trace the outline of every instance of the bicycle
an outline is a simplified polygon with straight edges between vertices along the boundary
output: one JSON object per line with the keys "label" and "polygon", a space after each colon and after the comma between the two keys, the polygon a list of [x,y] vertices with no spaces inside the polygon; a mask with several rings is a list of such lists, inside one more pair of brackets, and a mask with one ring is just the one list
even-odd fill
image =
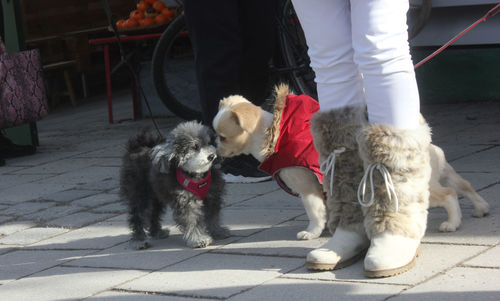
{"label": "bicycle", "polygon": [[[181,12],[168,26],[156,44],[152,60],[152,77],[158,96],[168,109],[176,115],[187,120],[201,120],[201,110],[196,81],[194,57],[184,16]],[[315,97],[316,91],[314,80],[314,73],[309,66],[309,60],[305,38],[290,0],[283,0],[280,4],[277,14],[278,45],[276,54],[270,63],[271,82],[268,86],[272,87],[275,82],[287,82],[296,92],[310,95]]]}
{"label": "bicycle", "polygon": [[[165,30],[157,43],[152,57],[152,75],[157,94],[166,107],[177,116],[187,120],[201,120],[201,110],[196,81],[194,57],[184,16],[181,12]],[[270,87],[279,82],[287,82],[295,92],[308,95],[316,99],[317,97],[316,85],[314,81],[314,71],[310,68],[305,37],[290,0],[282,0],[278,6],[277,17],[278,44],[276,53],[270,65],[271,79]],[[429,16],[432,5],[432,0],[423,0],[420,5],[412,5],[409,14],[418,14],[417,22],[409,25],[409,33],[411,38],[417,35],[424,26]],[[182,7],[182,0],[175,1]]]}

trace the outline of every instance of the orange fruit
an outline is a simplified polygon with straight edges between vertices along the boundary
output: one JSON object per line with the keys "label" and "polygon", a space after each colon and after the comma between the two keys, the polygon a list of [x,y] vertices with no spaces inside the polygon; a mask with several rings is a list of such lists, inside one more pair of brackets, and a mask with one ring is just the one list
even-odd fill
{"label": "orange fruit", "polygon": [[164,8],[163,10],[162,8],[161,14],[165,16],[169,22],[171,20],[175,17],[175,10],[173,9],[168,8]]}
{"label": "orange fruit", "polygon": [[168,22],[170,20],[167,17],[161,14],[158,14],[154,19],[156,24],[160,24]]}
{"label": "orange fruit", "polygon": [[161,12],[163,8],[164,9],[165,8],[165,4],[161,1],[155,1],[152,6],[157,12]]}
{"label": "orange fruit", "polygon": [[138,26],[140,24],[137,22],[138,21],[132,18],[130,18],[125,21],[125,28],[133,28]]}
{"label": "orange fruit", "polygon": [[126,20],[122,19],[121,19],[117,21],[116,24],[117,29],[121,29],[125,28],[125,24]]}
{"label": "orange fruit", "polygon": [[140,20],[139,21],[139,25],[142,26],[150,26],[155,24],[155,19],[153,18],[144,18]]}
{"label": "orange fruit", "polygon": [[129,17],[136,20],[139,21],[139,20],[144,18],[144,12],[139,10],[134,10],[131,12],[130,13]]}
{"label": "orange fruit", "polygon": [[145,11],[151,6],[148,3],[143,0],[141,0],[141,1],[137,3],[137,10],[144,11]]}

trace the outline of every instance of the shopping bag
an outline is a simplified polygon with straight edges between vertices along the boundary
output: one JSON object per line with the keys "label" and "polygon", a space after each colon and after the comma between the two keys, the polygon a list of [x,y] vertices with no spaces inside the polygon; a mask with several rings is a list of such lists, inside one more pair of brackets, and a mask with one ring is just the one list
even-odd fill
{"label": "shopping bag", "polygon": [[5,46],[0,36],[0,129],[16,126],[31,122],[38,121],[48,114],[47,96],[45,90],[41,58],[38,49],[29,50],[12,53],[7,53]]}

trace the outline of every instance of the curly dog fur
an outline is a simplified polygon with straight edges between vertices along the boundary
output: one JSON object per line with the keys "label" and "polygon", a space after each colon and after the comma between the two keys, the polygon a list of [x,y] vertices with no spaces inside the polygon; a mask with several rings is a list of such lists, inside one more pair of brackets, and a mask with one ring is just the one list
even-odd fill
{"label": "curly dog fur", "polygon": [[[168,205],[172,208],[174,220],[183,233],[187,245],[191,247],[206,247],[215,239],[225,238],[229,236],[229,231],[220,225],[220,212],[222,205],[222,197],[225,191],[225,183],[219,170],[214,167],[216,158],[215,135],[209,128],[196,122],[192,121],[179,124],[169,135],[166,139],[158,137],[147,131],[143,131],[128,141],[124,155],[120,178],[120,192],[122,200],[127,202],[129,210],[128,222],[132,233],[131,243],[134,248],[141,249],[149,247],[145,228],[151,238],[163,238],[168,236],[168,231],[162,230],[161,219]],[[204,179],[207,175],[211,176],[211,182],[206,196],[201,199],[178,182],[177,175],[178,169],[182,171],[190,181],[198,181]]]}

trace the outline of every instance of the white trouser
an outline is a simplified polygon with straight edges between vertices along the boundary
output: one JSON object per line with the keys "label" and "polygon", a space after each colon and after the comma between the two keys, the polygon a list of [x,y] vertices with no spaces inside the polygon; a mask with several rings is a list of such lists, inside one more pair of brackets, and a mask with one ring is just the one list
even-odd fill
{"label": "white trouser", "polygon": [[295,9],[305,33],[311,60],[311,66],[315,72],[319,100],[321,111],[327,111],[348,105],[367,104],[369,122],[387,124],[400,128],[409,129],[416,128],[419,123],[419,96],[412,62],[409,49],[406,20],[406,14],[409,7],[409,0],[292,0]]}

